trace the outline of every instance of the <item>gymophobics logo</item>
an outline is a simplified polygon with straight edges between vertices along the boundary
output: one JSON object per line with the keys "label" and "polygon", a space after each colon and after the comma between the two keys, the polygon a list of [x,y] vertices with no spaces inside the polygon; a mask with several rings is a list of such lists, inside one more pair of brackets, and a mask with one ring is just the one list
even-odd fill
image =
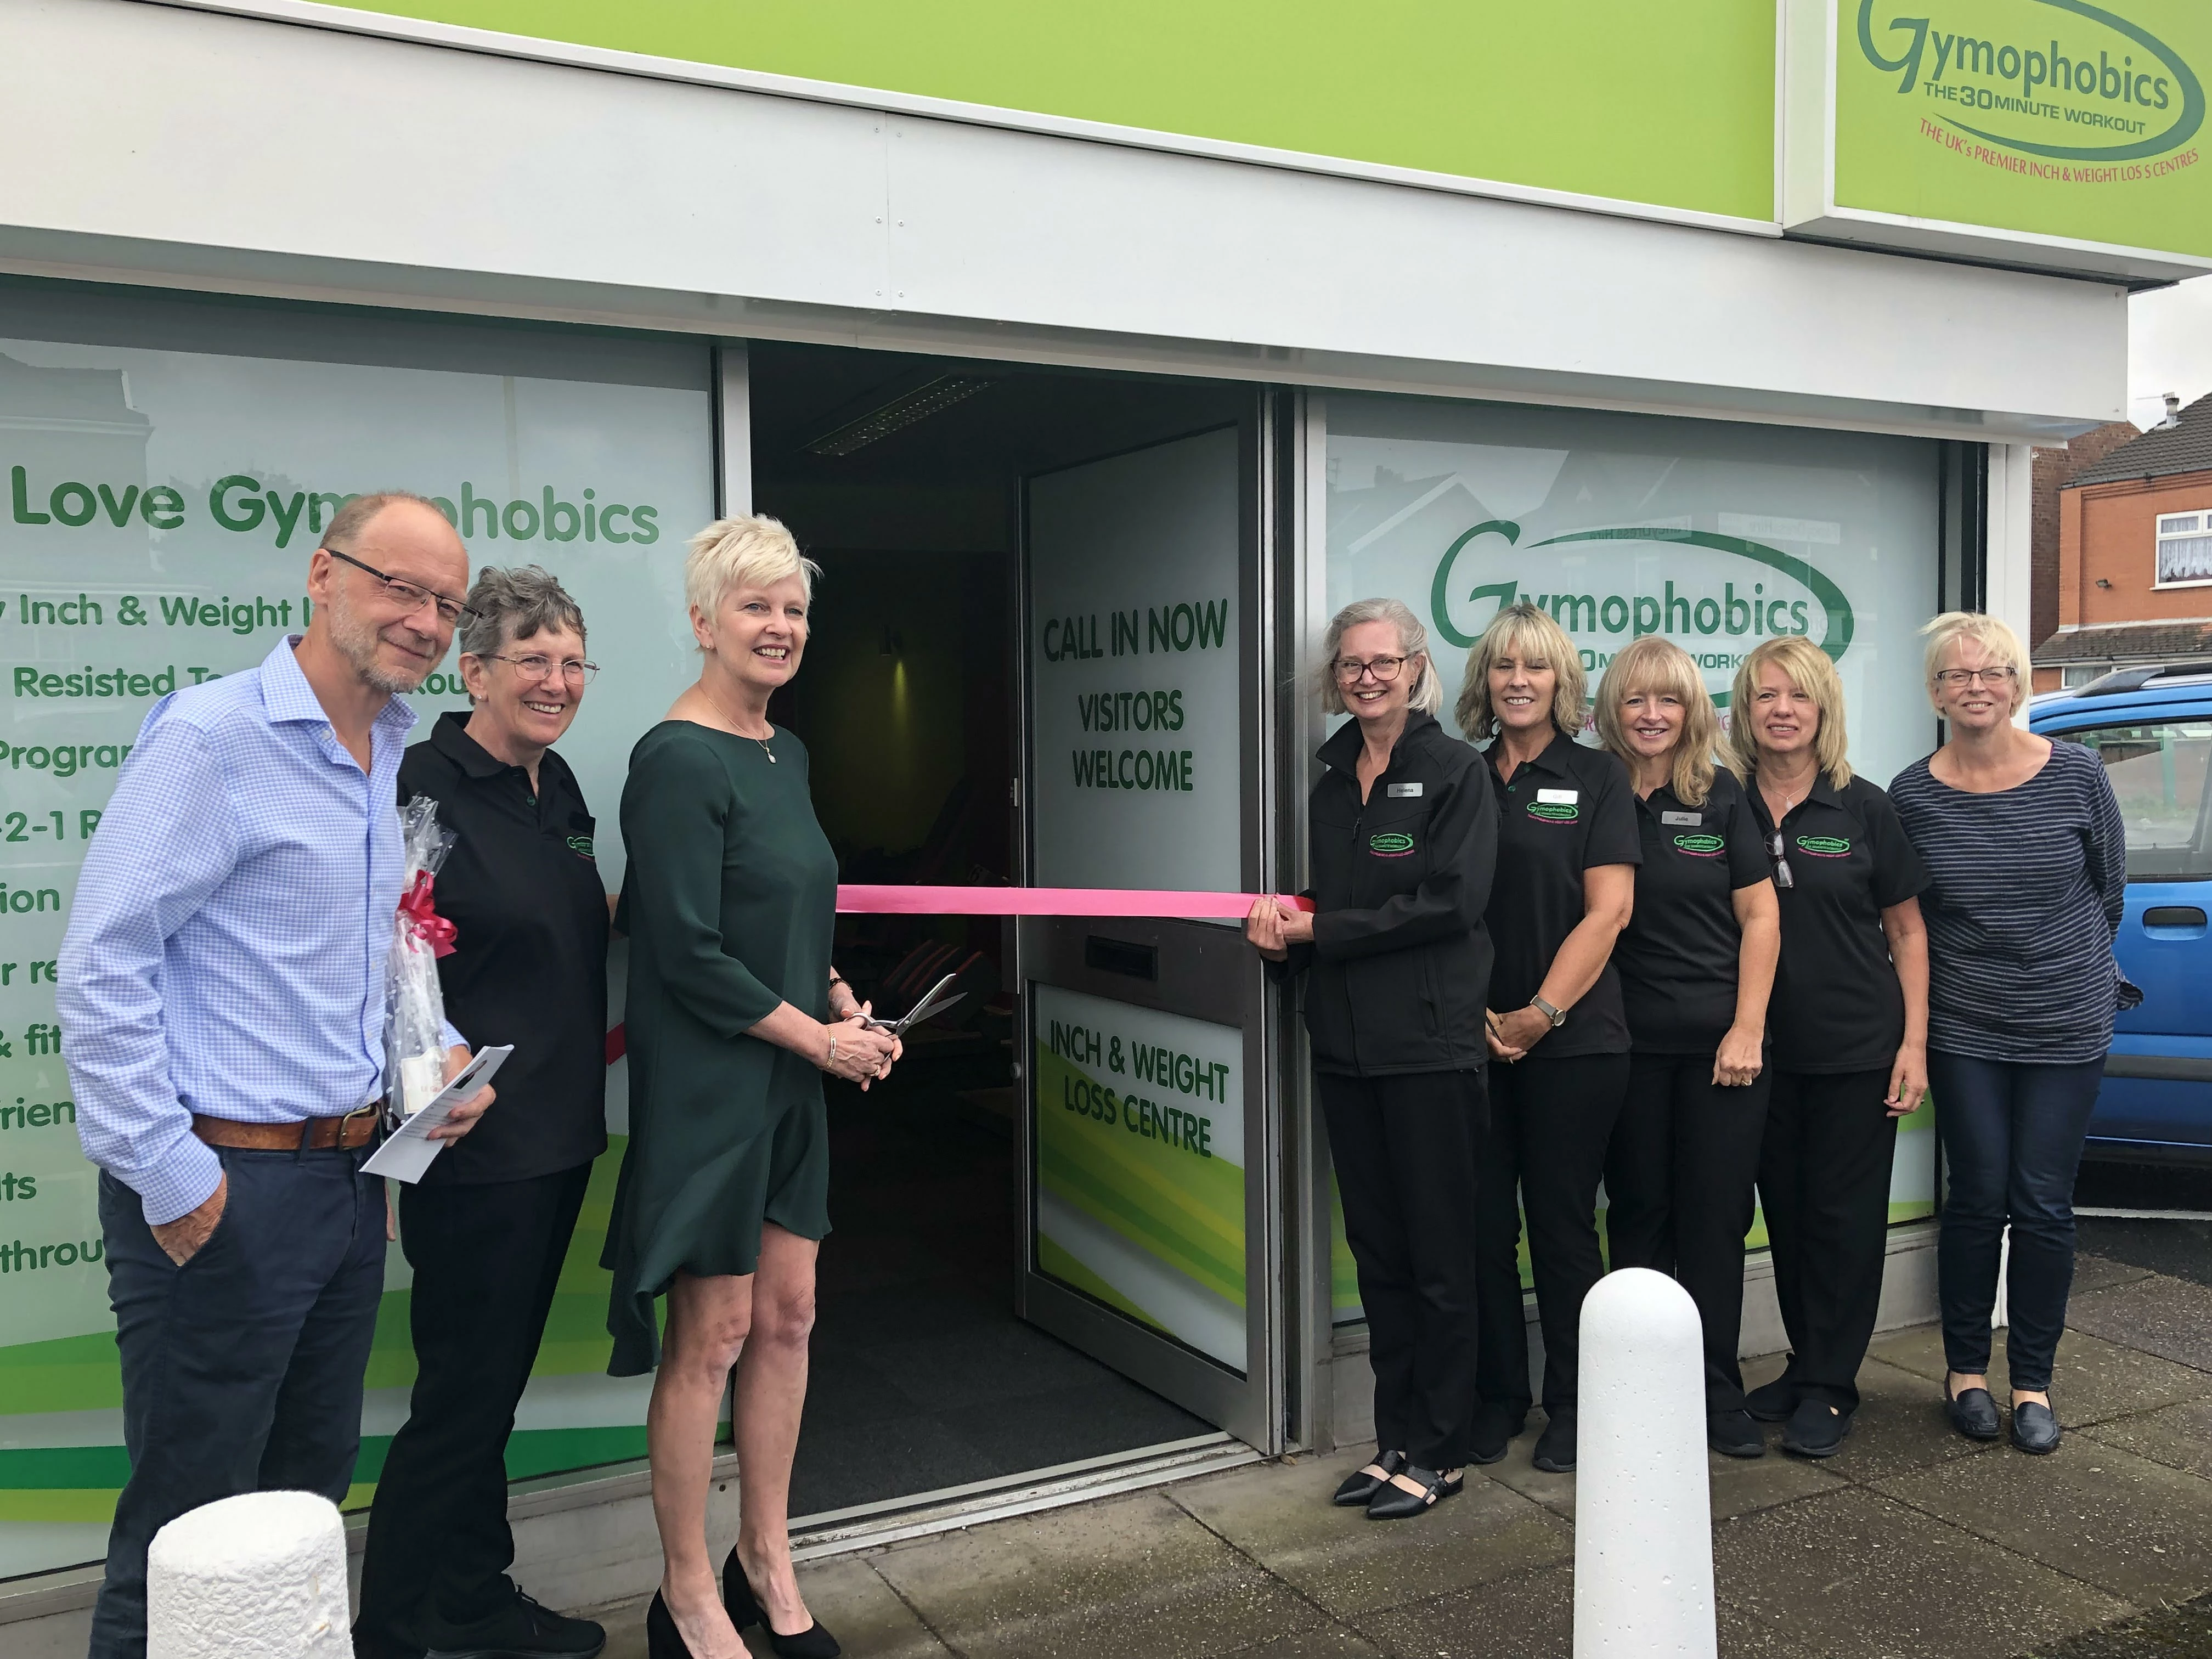
{"label": "gymophobics logo", "polygon": [[1674,837],[1673,845],[1687,855],[1703,858],[1718,857],[1727,845],[1722,836],[1708,833],[1679,835]]}
{"label": "gymophobics logo", "polygon": [[1826,858],[1847,857],[1851,850],[1852,843],[1848,838],[1818,836],[1796,837],[1796,846],[1808,855]]}
{"label": "gymophobics logo", "polygon": [[[2065,161],[2118,162],[2169,155],[2195,137],[2205,117],[2205,94],[2197,76],[2176,49],[2134,21],[2081,0],[1952,0],[1925,15],[1878,18],[1875,0],[1859,0],[1856,28],[1860,52],[1878,72],[1897,76],[1896,93],[1922,100],[1921,113],[2016,155]],[[1881,11],[1898,9],[1899,0],[1887,0]]]}
{"label": "gymophobics logo", "polygon": [[1371,835],[1369,843],[1370,852],[1379,857],[1401,857],[1410,855],[1414,849],[1415,842],[1410,835],[1396,832],[1386,832]]}

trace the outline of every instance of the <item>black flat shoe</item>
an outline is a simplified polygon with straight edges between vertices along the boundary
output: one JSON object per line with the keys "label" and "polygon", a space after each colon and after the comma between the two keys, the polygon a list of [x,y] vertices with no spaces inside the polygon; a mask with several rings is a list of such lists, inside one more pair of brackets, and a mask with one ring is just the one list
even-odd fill
{"label": "black flat shoe", "polygon": [[[1368,1465],[1347,1476],[1335,1491],[1330,1502],[1335,1506],[1364,1507],[1389,1478],[1407,1468],[1408,1461],[1403,1451],[1382,1451]],[[1378,1469],[1382,1472],[1378,1475],[1370,1472]]]}
{"label": "black flat shoe", "polygon": [[1997,1408],[1991,1395],[1985,1388],[1969,1389],[1955,1396],[1950,1395],[1946,1382],[1946,1411],[1954,1429],[1964,1437],[1980,1442],[1998,1439],[2002,1430]]}
{"label": "black flat shoe", "polygon": [[661,1593],[656,1590],[647,1615],[646,1625],[647,1659],[693,1659],[690,1651],[677,1628]]}
{"label": "black flat shoe", "polygon": [[1366,1510],[1370,1520],[1393,1520],[1423,1514],[1443,1498],[1458,1493],[1464,1486],[1464,1473],[1447,1474],[1409,1464],[1397,1474],[1399,1479],[1416,1483],[1421,1490],[1410,1492],[1395,1480],[1381,1485]]}
{"label": "black flat shoe", "polygon": [[740,1633],[755,1624],[762,1627],[777,1659],[839,1659],[842,1649],[835,1638],[817,1620],[806,1631],[789,1635],[776,1632],[750,1586],[734,1547],[726,1560],[722,1578],[725,1605],[734,1626]]}
{"label": "black flat shoe", "polygon": [[1748,1391],[1746,1396],[1745,1409],[1751,1417],[1761,1422],[1773,1423],[1786,1422],[1796,1409],[1799,1398],[1797,1384],[1785,1372],[1784,1376]]}
{"label": "black flat shoe", "polygon": [[1577,1420],[1574,1413],[1565,1412],[1551,1416],[1539,1437],[1532,1459],[1533,1466],[1539,1470],[1556,1474],[1572,1474],[1577,1467]]}
{"label": "black flat shoe", "polygon": [[1526,1408],[1516,1409],[1486,1402],[1478,1406],[1469,1433],[1470,1462],[1478,1466],[1489,1466],[1504,1459],[1511,1441],[1525,1431]]}
{"label": "black flat shoe", "polygon": [[2023,1452],[2038,1455],[2047,1455],[2057,1449],[2062,1436],[2061,1427],[2050,1407],[2039,1401],[2026,1401],[2014,1404],[2011,1416],[2010,1437],[2015,1447]]}
{"label": "black flat shoe", "polygon": [[1822,1401],[1808,1400],[1802,1401],[1784,1428],[1779,1443],[1786,1452],[1808,1458],[1824,1458],[1836,1454],[1850,1432],[1853,1413],[1843,1412]]}
{"label": "black flat shoe", "polygon": [[1766,1450],[1763,1435],[1747,1408],[1708,1413],[1708,1443],[1712,1450],[1733,1458],[1749,1459],[1762,1457]]}

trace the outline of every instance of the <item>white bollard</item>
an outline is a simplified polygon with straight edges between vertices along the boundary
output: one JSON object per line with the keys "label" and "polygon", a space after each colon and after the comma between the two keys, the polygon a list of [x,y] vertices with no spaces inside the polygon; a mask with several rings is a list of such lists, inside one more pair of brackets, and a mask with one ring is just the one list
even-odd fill
{"label": "white bollard", "polygon": [[148,1659],[350,1659],[348,1567],[343,1522],[336,1505],[319,1495],[298,1491],[241,1494],[204,1505],[173,1520],[157,1533],[148,1554]]}
{"label": "white bollard", "polygon": [[1717,1652],[1701,1322],[1692,1297],[1672,1278],[1651,1270],[1631,1267],[1607,1275],[1588,1295],[1581,1314],[1573,1654],[1578,1659],[1713,1659]]}

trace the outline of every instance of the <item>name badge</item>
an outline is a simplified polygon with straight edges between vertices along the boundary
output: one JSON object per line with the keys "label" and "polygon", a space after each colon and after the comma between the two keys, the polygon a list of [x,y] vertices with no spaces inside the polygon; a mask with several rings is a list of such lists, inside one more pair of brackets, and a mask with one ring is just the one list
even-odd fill
{"label": "name badge", "polygon": [[1386,798],[1422,798],[1424,785],[1419,781],[1409,782],[1392,783],[1386,786]]}
{"label": "name badge", "polygon": [[1539,804],[1572,805],[1578,803],[1578,790],[1539,788],[1536,798]]}
{"label": "name badge", "polygon": [[1698,827],[1702,823],[1702,811],[1662,811],[1661,817],[1662,824],[1667,826]]}

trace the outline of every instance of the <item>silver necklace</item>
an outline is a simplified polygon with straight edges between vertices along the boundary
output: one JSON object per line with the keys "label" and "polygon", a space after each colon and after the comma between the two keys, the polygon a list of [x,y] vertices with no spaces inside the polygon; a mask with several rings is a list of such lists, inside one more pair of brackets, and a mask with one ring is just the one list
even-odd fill
{"label": "silver necklace", "polygon": [[776,763],[777,759],[770,747],[770,740],[775,733],[772,725],[768,738],[756,737],[739,729],[737,722],[706,690],[702,683],[700,687],[702,694],[730,728],[733,734],[758,744],[771,763]]}

